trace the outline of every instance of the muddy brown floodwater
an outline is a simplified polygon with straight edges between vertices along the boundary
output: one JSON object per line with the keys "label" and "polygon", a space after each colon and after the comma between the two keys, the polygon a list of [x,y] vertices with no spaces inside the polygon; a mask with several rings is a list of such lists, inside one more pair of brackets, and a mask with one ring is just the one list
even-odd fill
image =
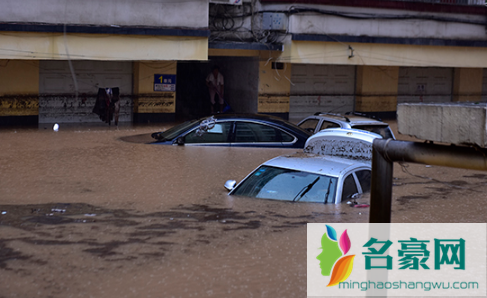
{"label": "muddy brown floodwater", "polygon": [[[222,184],[229,179],[240,180],[261,163],[276,156],[297,151],[293,149],[272,149],[164,146],[146,145],[151,132],[167,129],[169,125],[107,127],[103,126],[62,126],[58,132],[41,125],[40,129],[0,129],[0,297],[306,297],[306,222],[368,222],[368,209],[349,208],[347,204],[333,205],[277,202],[228,196]],[[487,176],[485,172],[410,164],[403,167],[396,164],[394,169],[393,222],[486,222],[486,206]]]}

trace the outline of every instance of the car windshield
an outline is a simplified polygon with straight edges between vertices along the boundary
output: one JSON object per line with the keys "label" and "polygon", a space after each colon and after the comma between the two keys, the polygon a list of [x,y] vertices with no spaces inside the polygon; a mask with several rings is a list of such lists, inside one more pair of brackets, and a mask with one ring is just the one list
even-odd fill
{"label": "car windshield", "polygon": [[390,129],[389,126],[385,125],[354,125],[353,128],[367,131],[375,133],[380,135],[385,139],[390,139],[388,138],[394,139],[394,138]]}
{"label": "car windshield", "polygon": [[306,172],[275,167],[261,166],[255,171],[244,181],[238,186],[232,194],[250,197],[279,200],[309,202],[334,203],[337,182],[337,178]]}
{"label": "car windshield", "polygon": [[183,132],[187,131],[189,129],[195,125],[200,120],[191,120],[175,126],[163,132],[159,133],[157,138],[160,140],[172,140]]}
{"label": "car windshield", "polygon": [[314,132],[315,129],[319,121],[318,119],[309,119],[300,123],[298,126],[303,129],[309,132]]}

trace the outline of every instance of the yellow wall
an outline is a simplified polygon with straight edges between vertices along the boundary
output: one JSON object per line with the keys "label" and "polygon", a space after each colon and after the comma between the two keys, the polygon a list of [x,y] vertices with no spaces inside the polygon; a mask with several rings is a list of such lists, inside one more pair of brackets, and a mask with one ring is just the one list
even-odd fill
{"label": "yellow wall", "polygon": [[261,113],[289,113],[291,82],[290,84],[291,72],[291,63],[284,63],[284,69],[272,69],[272,62],[275,62],[279,53],[274,53],[273,56],[269,57],[269,52],[262,52],[261,55],[259,65],[259,79],[258,112]]}
{"label": "yellow wall", "polygon": [[134,102],[134,113],[175,113],[176,96],[176,92],[166,92],[154,91],[154,74],[176,74],[177,68],[177,61],[166,61],[162,62],[158,61],[159,62],[134,62],[134,93],[135,97]]}
{"label": "yellow wall", "polygon": [[471,101],[475,102],[481,100],[483,75],[483,68],[454,68],[453,101]]}
{"label": "yellow wall", "polygon": [[[326,42],[301,41],[292,41],[292,43],[285,45],[283,54],[280,59],[281,61],[295,63],[324,64],[359,65],[405,66],[438,67],[458,67],[487,68],[487,48],[477,47],[444,46],[408,45],[386,44],[350,43]],[[349,59],[350,51],[348,48],[349,44],[354,50],[354,56]]]}
{"label": "yellow wall", "polygon": [[22,61],[14,60],[0,60],[0,116],[23,116],[38,115],[39,76],[39,62],[27,60]]}
{"label": "yellow wall", "polygon": [[97,34],[68,34],[65,39],[64,34],[54,33],[3,32],[0,36],[0,43],[3,49],[8,49],[8,51],[0,50],[0,59],[35,59],[66,60],[69,52],[69,59],[96,60],[136,61],[147,60],[207,60],[208,52],[208,39],[204,37],[155,36],[143,35],[119,35]]}
{"label": "yellow wall", "polygon": [[399,67],[389,66],[391,67],[379,66],[357,66],[356,89],[356,97],[355,110],[359,112],[381,112],[396,111],[397,103],[398,80],[399,74]]}

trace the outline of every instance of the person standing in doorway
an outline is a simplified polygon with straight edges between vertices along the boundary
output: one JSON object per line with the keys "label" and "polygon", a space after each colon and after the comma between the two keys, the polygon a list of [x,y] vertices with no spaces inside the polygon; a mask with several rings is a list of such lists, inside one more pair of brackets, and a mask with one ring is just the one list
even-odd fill
{"label": "person standing in doorway", "polygon": [[223,112],[224,104],[224,100],[223,96],[224,92],[224,80],[223,75],[219,71],[219,66],[214,66],[211,73],[209,73],[206,79],[206,84],[208,87],[210,96],[211,108],[211,113],[214,114],[215,112],[216,99],[218,100],[219,106],[219,112]]}

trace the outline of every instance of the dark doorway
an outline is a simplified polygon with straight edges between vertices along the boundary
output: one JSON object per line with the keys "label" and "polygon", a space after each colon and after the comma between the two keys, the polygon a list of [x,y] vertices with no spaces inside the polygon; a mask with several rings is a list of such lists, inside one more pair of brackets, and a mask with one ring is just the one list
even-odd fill
{"label": "dark doorway", "polygon": [[209,114],[210,109],[209,102],[209,97],[205,80],[210,68],[208,63],[204,62],[186,62],[178,62],[177,67],[176,105],[176,119],[181,121],[184,120],[199,118]]}
{"label": "dark doorway", "polygon": [[258,84],[259,62],[257,57],[217,57],[211,56],[208,62],[178,62],[177,71],[176,110],[176,118],[181,121],[203,117],[211,114],[210,99],[208,89],[206,85],[206,77],[210,73],[213,66],[218,65],[221,73],[224,77],[224,98],[231,108],[231,112],[240,113],[256,113],[258,101]]}

